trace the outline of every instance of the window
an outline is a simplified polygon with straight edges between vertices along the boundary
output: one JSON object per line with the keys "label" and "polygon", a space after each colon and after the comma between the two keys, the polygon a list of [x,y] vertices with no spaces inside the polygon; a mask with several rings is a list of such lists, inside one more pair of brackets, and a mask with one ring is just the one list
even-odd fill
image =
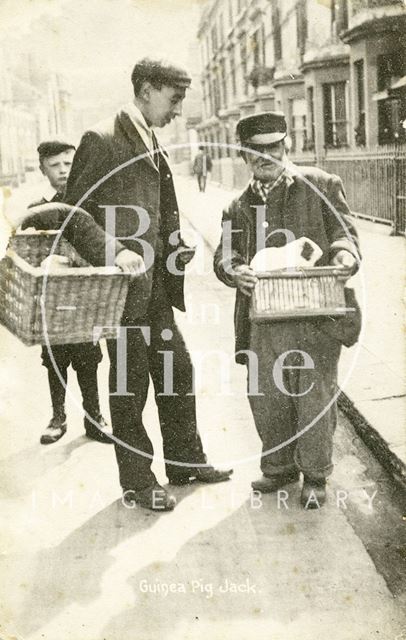
{"label": "window", "polygon": [[292,151],[299,153],[307,148],[306,114],[306,99],[289,99],[289,128],[292,141]]}
{"label": "window", "polygon": [[210,109],[211,115],[215,115],[215,86],[214,81],[212,78],[209,83],[209,87],[210,105]]}
{"label": "window", "polygon": [[262,25],[251,37],[251,46],[253,53],[253,58],[254,66],[265,66],[265,37],[264,26]]}
{"label": "window", "polygon": [[208,116],[207,99],[206,86],[206,82],[203,78],[201,82],[202,90],[203,105],[204,117],[207,118]]}
{"label": "window", "polygon": [[213,145],[211,148],[211,149],[213,156],[214,159],[218,158],[218,148],[219,147],[215,146],[216,141],[214,136],[212,133],[209,137],[209,142]]}
{"label": "window", "polygon": [[219,107],[218,83],[215,73],[216,72],[212,72],[211,78],[208,82],[208,86],[210,103],[210,111],[211,115],[215,115]]}
{"label": "window", "polygon": [[236,75],[235,60],[235,48],[236,47],[232,46],[229,51],[230,76],[231,83],[231,87],[232,95],[235,97],[237,93]]}
{"label": "window", "polygon": [[226,150],[226,156],[229,157],[231,156],[231,150],[229,145],[231,144],[230,126],[227,122],[224,127],[224,140],[227,146],[225,152]]}
{"label": "window", "polygon": [[215,140],[217,152],[217,158],[221,159],[223,156],[223,152],[222,154],[223,149],[220,145],[220,135],[219,130],[216,130],[215,133]]}
{"label": "window", "polygon": [[324,120],[324,132],[325,146],[338,147],[346,146],[348,144],[347,95],[347,82],[342,82],[323,84]]}
{"label": "window", "polygon": [[248,86],[247,63],[247,48],[246,37],[247,36],[243,35],[240,40],[240,50],[241,68],[242,78],[244,89],[244,94],[248,94]]}
{"label": "window", "polygon": [[251,45],[253,53],[254,66],[256,66],[260,64],[260,56],[259,35],[259,30],[252,35],[251,40]]}
{"label": "window", "polygon": [[364,60],[360,59],[354,63],[355,80],[357,93],[357,99],[358,121],[355,130],[355,141],[357,146],[364,146],[366,143],[365,120],[365,88],[364,65]]}
{"label": "window", "polygon": [[348,0],[332,0],[331,7],[331,11],[332,33],[338,35],[344,30],[348,28]]}
{"label": "window", "polygon": [[224,58],[220,64],[220,76],[221,80],[222,98],[222,104],[225,109],[228,101],[227,88],[226,67],[226,63]]}
{"label": "window", "polygon": [[378,56],[377,62],[378,82],[378,92],[387,92],[387,97],[378,101],[378,144],[388,144],[399,141],[404,141],[405,135],[405,130],[402,125],[403,122],[406,117],[406,98],[398,94],[391,90],[392,86],[401,78],[406,74],[406,52],[401,49],[393,53]]}
{"label": "window", "polygon": [[305,53],[305,50],[308,33],[307,10],[307,0],[300,0],[296,6],[296,16],[297,38],[297,46],[301,56]]}
{"label": "window", "polygon": [[218,40],[217,29],[216,25],[214,25],[211,30],[211,36],[212,50],[213,54],[217,51],[218,47]]}
{"label": "window", "polygon": [[264,24],[262,24],[260,30],[260,38],[261,54],[262,62],[263,66],[266,66],[266,43],[265,28]]}
{"label": "window", "polygon": [[276,1],[273,6],[272,15],[273,34],[274,48],[274,58],[276,62],[282,59],[282,37],[280,19],[280,13],[279,8]]}
{"label": "window", "polygon": [[378,91],[382,91],[390,88],[393,83],[404,75],[405,75],[406,71],[405,51],[400,50],[389,54],[379,55],[377,61],[378,71],[377,83],[378,81]]}
{"label": "window", "polygon": [[314,103],[314,88],[310,86],[307,90],[307,102],[309,118],[308,139],[305,146],[305,150],[313,150],[315,143],[315,126]]}
{"label": "window", "polygon": [[218,75],[218,72],[215,72],[215,76],[214,76],[212,84],[213,98],[213,113],[216,115],[221,107],[220,90]]}

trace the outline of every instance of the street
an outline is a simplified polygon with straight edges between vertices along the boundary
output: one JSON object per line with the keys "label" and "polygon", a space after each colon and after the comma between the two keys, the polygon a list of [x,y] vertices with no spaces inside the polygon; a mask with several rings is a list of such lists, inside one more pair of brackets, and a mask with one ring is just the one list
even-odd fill
{"label": "street", "polygon": [[[251,637],[260,640],[400,640],[406,637],[406,588],[403,496],[341,415],[336,435],[335,469],[328,485],[328,503],[319,511],[305,511],[299,506],[300,485],[290,485],[286,496],[252,496],[249,483],[259,475],[259,442],[245,395],[245,369],[233,363],[233,292],[217,281],[211,270],[211,255],[206,246],[198,259],[199,269],[190,264],[187,285],[188,314],[177,317],[199,373],[196,379],[198,422],[211,464],[235,467],[231,482],[211,486],[195,485],[173,489],[179,503],[174,512],[162,514],[127,508],[122,504],[113,447],[90,441],[83,436],[82,417],[77,405],[80,395],[73,371],[69,371],[68,432],[56,445],[40,446],[39,437],[51,416],[45,369],[41,367],[39,347],[26,347],[0,327],[2,430],[0,469],[2,526],[1,540],[0,637],[28,640],[246,640]],[[151,390],[144,418],[157,455],[153,468],[162,484],[166,484],[156,410]],[[108,417],[108,359],[106,349],[99,374],[103,414]],[[185,235],[194,236],[190,224],[184,219]]]}

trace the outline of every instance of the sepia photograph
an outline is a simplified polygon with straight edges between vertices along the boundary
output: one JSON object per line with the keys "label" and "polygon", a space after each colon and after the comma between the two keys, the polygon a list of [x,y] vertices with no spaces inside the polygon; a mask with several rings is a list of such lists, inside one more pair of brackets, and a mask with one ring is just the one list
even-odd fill
{"label": "sepia photograph", "polygon": [[406,0],[0,0],[0,640],[406,640]]}

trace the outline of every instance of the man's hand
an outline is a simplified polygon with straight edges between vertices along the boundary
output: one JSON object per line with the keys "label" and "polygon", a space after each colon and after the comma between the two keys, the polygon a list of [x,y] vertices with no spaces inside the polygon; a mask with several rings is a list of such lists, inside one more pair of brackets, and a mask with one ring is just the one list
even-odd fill
{"label": "man's hand", "polygon": [[340,279],[345,281],[349,279],[353,273],[357,262],[355,257],[348,251],[343,249],[338,251],[332,260],[332,264],[343,269],[343,273],[340,277]]}
{"label": "man's hand", "polygon": [[125,249],[124,249],[118,253],[115,259],[115,265],[117,266],[125,273],[131,274],[137,277],[145,274],[145,266],[143,258],[135,252]]}
{"label": "man's hand", "polygon": [[234,273],[233,278],[234,282],[239,290],[245,295],[249,297],[251,296],[256,284],[258,281],[254,271],[247,265],[241,265],[234,268]]}

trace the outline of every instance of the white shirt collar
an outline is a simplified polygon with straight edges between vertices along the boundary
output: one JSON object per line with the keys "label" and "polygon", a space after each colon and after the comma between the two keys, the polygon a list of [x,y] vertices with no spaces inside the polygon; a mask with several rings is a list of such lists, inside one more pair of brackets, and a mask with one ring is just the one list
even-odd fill
{"label": "white shirt collar", "polygon": [[138,107],[132,102],[125,106],[128,114],[129,114],[131,120],[142,139],[145,145],[150,152],[153,152],[153,148],[152,129],[148,126],[142,113]]}
{"label": "white shirt collar", "polygon": [[44,186],[43,194],[43,198],[47,201],[45,202],[51,202],[57,192],[49,183]]}

